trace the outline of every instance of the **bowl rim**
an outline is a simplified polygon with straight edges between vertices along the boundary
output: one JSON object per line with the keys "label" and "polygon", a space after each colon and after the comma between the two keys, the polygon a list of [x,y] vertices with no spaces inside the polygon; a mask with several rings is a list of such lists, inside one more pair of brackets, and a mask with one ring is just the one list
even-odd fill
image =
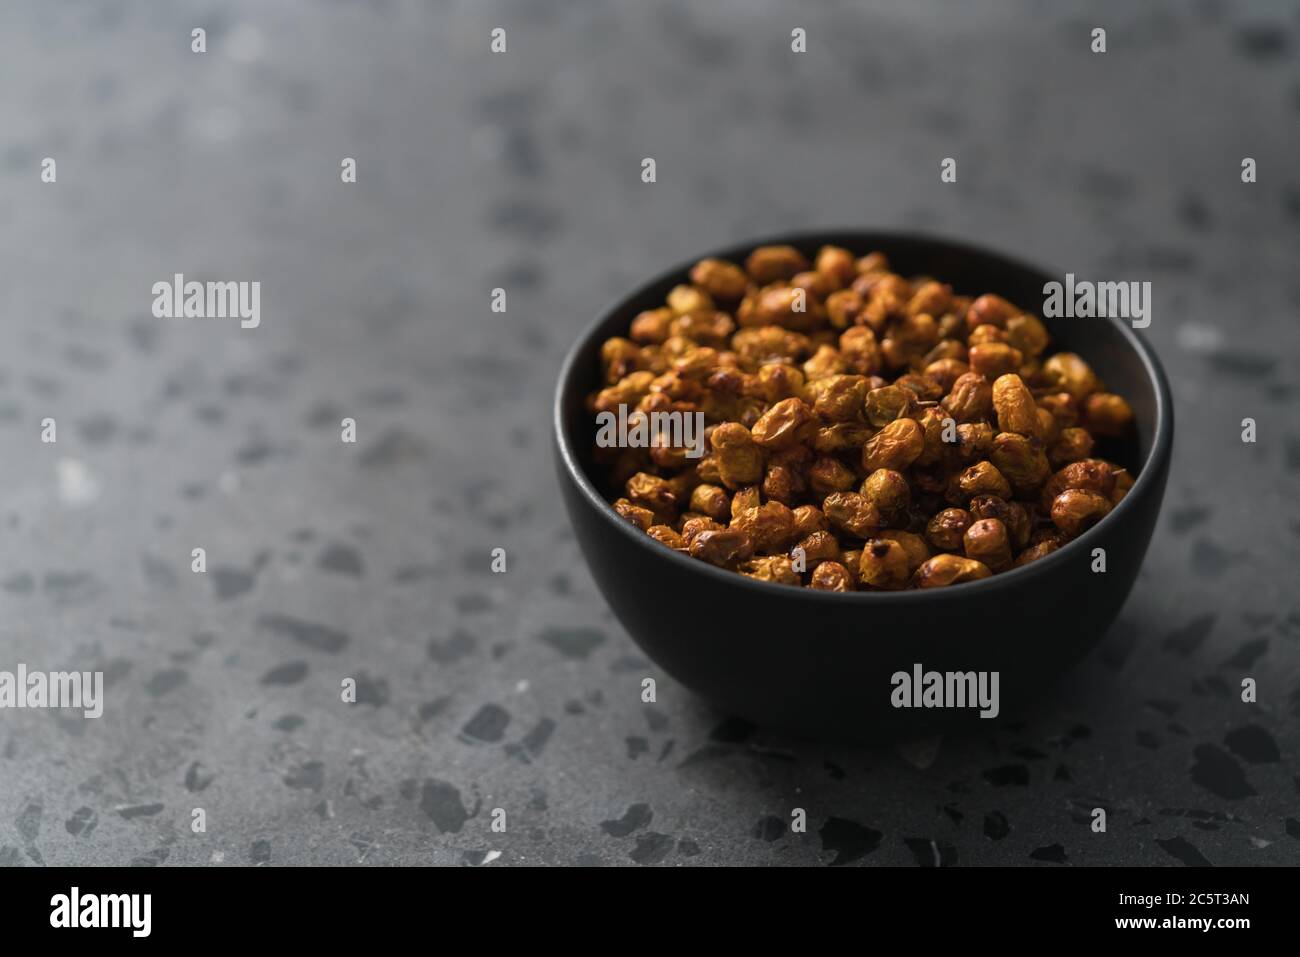
{"label": "bowl rim", "polygon": [[901,241],[946,247],[951,252],[1001,260],[1004,265],[1037,276],[1051,276],[1050,272],[990,248],[923,232],[828,227],[821,229],[782,233],[705,251],[658,273],[601,309],[593,321],[586,326],[567,353],[560,368],[553,404],[553,432],[557,451],[567,473],[586,500],[596,508],[616,534],[622,535],[686,571],[717,579],[718,583],[791,599],[797,597],[816,602],[871,604],[886,602],[896,604],[925,603],[954,593],[970,597],[1015,588],[1047,575],[1083,553],[1091,541],[1096,542],[1104,525],[1114,527],[1153,483],[1172,450],[1173,406],[1168,380],[1154,350],[1121,319],[1106,316],[1105,321],[1117,326],[1130,348],[1137,353],[1153,387],[1155,399],[1155,426],[1148,454],[1128,495],[1098,523],[1064,546],[1035,561],[974,581],[933,589],[833,592],[764,581],[721,568],[664,546],[617,515],[588,478],[576,456],[564,420],[565,395],[577,371],[578,356],[615,313],[623,310],[626,304],[676,276],[685,276],[698,260],[711,257],[732,260],[741,252],[768,245],[850,244],[852,236],[861,237],[860,245]]}

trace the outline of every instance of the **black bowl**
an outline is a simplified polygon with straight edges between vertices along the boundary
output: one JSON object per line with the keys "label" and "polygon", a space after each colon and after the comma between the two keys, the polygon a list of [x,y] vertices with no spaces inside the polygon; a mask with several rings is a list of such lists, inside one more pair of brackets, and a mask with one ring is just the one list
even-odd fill
{"label": "black bowl", "polygon": [[[903,275],[932,274],[966,295],[991,291],[1034,309],[1052,276],[1008,258],[960,243],[906,234],[845,231],[775,237],[703,254],[660,275],[604,312],[577,342],[561,368],[554,409],[557,468],[566,508],[594,578],[616,616],[645,653],[674,678],[724,709],[760,724],[837,737],[864,738],[981,721],[978,708],[895,708],[896,672],[997,672],[1000,715],[1030,703],[1105,633],[1130,593],[1156,522],[1170,463],[1173,429],[1172,402],[1164,373],[1151,348],[1122,321],[1113,319],[1045,319],[1056,349],[1082,354],[1110,389],[1127,397],[1136,415],[1136,436],[1107,455],[1138,473],[1133,488],[1111,514],[1080,537],[1042,559],[981,581],[937,589],[867,593],[829,593],[756,581],[667,549],[618,517],[603,494],[608,482],[591,460],[596,426],[583,401],[599,384],[599,348],[607,337],[626,334],[631,319],[640,311],[661,305],[670,288],[686,279],[690,264],[707,255],[739,262],[757,245],[791,244],[811,257],[824,243],[843,246],[858,254],[880,249]],[[1097,548],[1105,549],[1105,573],[1092,571]]]}

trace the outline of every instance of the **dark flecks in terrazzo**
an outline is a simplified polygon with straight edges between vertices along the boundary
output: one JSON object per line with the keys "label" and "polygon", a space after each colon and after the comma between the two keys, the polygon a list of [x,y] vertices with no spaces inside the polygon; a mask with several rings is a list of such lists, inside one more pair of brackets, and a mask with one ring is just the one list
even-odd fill
{"label": "dark flecks in terrazzo", "polygon": [[1225,743],[1233,754],[1253,764],[1281,762],[1281,754],[1275,740],[1265,729],[1253,724],[1248,724],[1229,731],[1225,736]]}
{"label": "dark flecks in terrazzo", "polygon": [[249,859],[252,864],[261,864],[270,862],[271,858],[271,846],[269,841],[264,839],[259,839],[251,844],[249,851]]}
{"label": "dark flecks in terrazzo", "polygon": [[535,291],[543,286],[546,280],[546,273],[543,265],[533,260],[516,259],[502,266],[488,281],[491,286],[509,289],[527,293]]}
{"label": "dark flecks in terrazzo", "polygon": [[264,439],[260,438],[253,438],[236,450],[235,461],[242,466],[249,466],[260,465],[277,454],[277,449]]}
{"label": "dark flecks in terrazzo", "polygon": [[1206,539],[1199,539],[1193,545],[1191,561],[1191,567],[1194,573],[1203,578],[1219,578],[1233,563],[1242,559],[1245,553],[1227,551],[1216,543]]}
{"label": "dark flecks in terrazzo", "polygon": [[261,571],[269,556],[262,552],[253,562],[252,567],[246,570],[223,564],[215,567],[207,574],[212,581],[212,588],[217,592],[217,601],[225,602],[251,591],[257,583],[257,572]]}
{"label": "dark flecks in terrazzo", "polygon": [[312,428],[341,428],[341,423],[346,414],[341,406],[327,400],[323,400],[313,403],[304,416],[305,423]]}
{"label": "dark flecks in terrazzo", "polygon": [[355,548],[345,543],[332,543],[322,550],[317,560],[317,566],[323,570],[337,574],[358,578],[364,576],[364,564],[360,552]]}
{"label": "dark flecks in terrazzo", "polygon": [[632,655],[626,655],[618,658],[611,663],[609,669],[612,674],[622,674],[644,672],[650,668],[650,664],[645,659]]}
{"label": "dark flecks in terrazzo", "polygon": [[447,782],[434,778],[428,778],[422,785],[420,808],[433,822],[441,833],[459,833],[467,820],[473,815],[465,808],[459,789]]}
{"label": "dark flecks in terrazzo", "polygon": [[1268,639],[1262,638],[1247,641],[1242,644],[1236,653],[1224,660],[1220,667],[1242,669],[1248,669],[1254,665],[1256,661],[1266,653],[1269,645]]}
{"label": "dark flecks in terrazzo", "polygon": [[1169,524],[1174,533],[1181,535],[1206,522],[1214,514],[1210,508],[1196,505],[1192,505],[1171,510],[1169,514]]}
{"label": "dark flecks in terrazzo", "polygon": [[670,722],[668,717],[658,705],[646,704],[642,709],[647,725],[651,732],[658,733],[665,731],[668,727]]}
{"label": "dark flecks in terrazzo", "polygon": [[268,686],[286,686],[296,684],[304,679],[308,673],[309,667],[307,662],[300,661],[291,661],[275,667],[266,672],[261,679],[260,684]]}
{"label": "dark flecks in terrazzo", "polygon": [[490,703],[481,706],[475,714],[462,728],[459,735],[462,741],[474,744],[499,742],[504,737],[505,731],[511,720],[510,712],[498,705]]}
{"label": "dark flecks in terrazzo", "polygon": [[1294,839],[1300,840],[1300,820],[1289,817],[1285,821],[1285,829],[1287,834]]}
{"label": "dark flecks in terrazzo", "polygon": [[1180,836],[1176,836],[1168,839],[1156,839],[1156,843],[1171,856],[1188,866],[1212,866],[1211,862],[1192,844]]}
{"label": "dark flecks in terrazzo", "polygon": [[1229,799],[1239,799],[1252,796],[1257,793],[1247,780],[1244,771],[1235,759],[1213,744],[1201,744],[1194,749],[1194,762],[1190,771],[1192,782],[1221,797]]}
{"label": "dark flecks in terrazzo", "polygon": [[586,659],[593,650],[605,642],[606,638],[605,634],[597,629],[584,627],[567,627],[551,626],[542,630],[537,637],[543,642],[549,645],[566,658],[577,660]]}
{"label": "dark flecks in terrazzo", "polygon": [[1267,354],[1228,347],[1221,347],[1206,358],[1211,371],[1219,375],[1242,380],[1252,385],[1258,385],[1260,379],[1273,375],[1278,361],[1276,357]]}
{"label": "dark flecks in terrazzo", "polygon": [[1180,220],[1189,227],[1200,231],[1207,231],[1213,226],[1213,220],[1209,209],[1201,196],[1194,193],[1187,193],[1179,200],[1177,212]]}
{"label": "dark flecks in terrazzo", "polygon": [[626,837],[633,832],[649,824],[653,818],[653,812],[648,804],[642,803],[637,803],[629,806],[621,817],[616,820],[608,820],[601,822],[600,827],[607,835],[618,838]]}
{"label": "dark flecks in terrazzo", "polygon": [[442,640],[432,637],[427,646],[427,652],[430,658],[440,664],[450,664],[470,655],[476,650],[477,641],[469,632],[458,628],[449,638]]}
{"label": "dark flecks in terrazzo", "polygon": [[156,673],[145,683],[146,692],[155,697],[160,697],[186,683],[188,679],[188,672],[180,668],[164,669]]}
{"label": "dark flecks in terrazzo", "polygon": [[756,838],[768,842],[773,842],[784,836],[786,829],[786,822],[781,818],[774,816],[765,816],[757,821],[751,831],[751,835]]}
{"label": "dark flecks in terrazzo", "polygon": [[1021,764],[1011,764],[988,769],[982,772],[982,776],[992,785],[996,787],[1013,786],[1029,786],[1029,771],[1028,766]]}
{"label": "dark flecks in terrazzo", "polygon": [[204,403],[195,406],[194,413],[196,419],[205,424],[214,427],[223,424],[226,418],[226,412],[224,408],[217,405]]}
{"label": "dark flecks in terrazzo", "polygon": [[1029,854],[1030,859],[1046,862],[1064,864],[1068,862],[1068,856],[1063,846],[1058,843],[1037,848]]}
{"label": "dark flecks in terrazzo", "polygon": [[184,780],[185,787],[191,792],[200,792],[206,789],[215,779],[215,773],[198,761],[194,761],[189,766],[186,772]]}
{"label": "dark flecks in terrazzo", "polygon": [[112,440],[117,431],[117,425],[112,416],[102,413],[87,417],[77,424],[78,431],[82,440],[91,445],[97,445],[104,444]]}
{"label": "dark flecks in terrazzo", "polygon": [[1300,437],[1290,435],[1286,437],[1284,444],[1284,464],[1287,470],[1291,472],[1300,472]]}
{"label": "dark flecks in terrazzo", "polygon": [[307,621],[286,614],[267,614],[259,617],[257,621],[260,627],[278,636],[286,637],[315,650],[331,653],[338,653],[350,640],[346,632],[324,625]]}
{"label": "dark flecks in terrazzo", "polygon": [[641,755],[649,752],[649,743],[647,739],[638,735],[627,736],[625,741],[628,760],[634,760]]}
{"label": "dark flecks in terrazzo", "polygon": [[27,853],[38,863],[42,863],[39,859],[39,855],[35,850],[34,845],[39,834],[44,808],[43,804],[38,800],[27,802],[15,818],[15,827],[18,833],[26,843],[28,848]]}
{"label": "dark flecks in terrazzo", "polygon": [[65,821],[65,828],[67,832],[75,837],[88,837],[94,830],[98,822],[98,816],[95,810],[86,806],[81,806]]}
{"label": "dark flecks in terrazzo", "polygon": [[1197,617],[1185,625],[1168,633],[1163,640],[1162,648],[1185,657],[1195,652],[1213,631],[1218,617],[1214,614],[1206,614]]}
{"label": "dark flecks in terrazzo", "polygon": [[164,806],[161,802],[137,805],[121,806],[115,808],[116,813],[124,819],[129,820],[141,817],[155,816],[164,810]]}
{"label": "dark flecks in terrazzo", "polygon": [[1217,675],[1209,675],[1193,682],[1191,687],[1194,694],[1201,695],[1212,695],[1225,699],[1232,697],[1232,691],[1226,682]]}
{"label": "dark flecks in terrazzo", "polygon": [[324,786],[325,767],[322,761],[307,761],[289,770],[283,777],[284,784],[291,788],[319,792]]}
{"label": "dark flecks in terrazzo", "polygon": [[28,572],[19,572],[3,580],[0,585],[4,590],[14,594],[31,594],[35,587],[35,578]]}
{"label": "dark flecks in terrazzo", "polygon": [[422,438],[404,429],[394,428],[385,431],[375,440],[364,448],[358,459],[360,466],[369,469],[386,469],[426,460],[431,453],[429,446]]}
{"label": "dark flecks in terrazzo", "polygon": [[1268,22],[1260,22],[1241,25],[1236,32],[1236,48],[1241,55],[1249,59],[1265,61],[1286,57],[1290,44],[1290,35],[1282,23]]}
{"label": "dark flecks in terrazzo", "polygon": [[552,719],[544,717],[538,721],[518,743],[506,745],[506,753],[512,757],[527,763],[540,757],[556,728],[556,724]]}
{"label": "dark flecks in terrazzo", "polygon": [[493,609],[493,602],[488,596],[480,592],[468,592],[457,595],[454,599],[454,604],[457,611],[462,614],[472,614],[485,612]]}
{"label": "dark flecks in terrazzo", "polygon": [[438,573],[438,569],[434,566],[426,564],[411,564],[398,567],[394,571],[392,580],[396,584],[411,584],[429,580]]}
{"label": "dark flecks in terrazzo", "polygon": [[356,687],[356,704],[380,707],[387,705],[390,699],[390,689],[388,680],[384,678],[370,675],[367,671],[360,671],[355,675]]}
{"label": "dark flecks in terrazzo", "polygon": [[549,239],[563,227],[563,214],[558,210],[523,194],[495,202],[488,214],[487,223],[493,229],[507,234],[510,239],[536,243]]}
{"label": "dark flecks in terrazzo", "polygon": [[863,858],[877,849],[883,837],[882,832],[845,818],[831,817],[822,826],[819,831],[822,851],[836,854],[830,862],[830,866],[841,866]]}
{"label": "dark flecks in terrazzo", "polygon": [[698,856],[701,852],[699,845],[695,841],[688,839],[682,839],[678,841],[677,848],[679,854],[688,857]]}
{"label": "dark flecks in terrazzo", "polygon": [[57,602],[63,604],[80,603],[98,597],[104,589],[95,577],[87,572],[48,571],[44,576],[42,582],[42,590]]}
{"label": "dark flecks in terrazzo", "polygon": [[160,866],[165,863],[170,854],[170,850],[165,847],[159,847],[135,858],[131,861],[130,866],[135,867],[153,867]]}
{"label": "dark flecks in terrazzo", "polygon": [[663,745],[657,759],[657,763],[661,763],[669,757],[673,750],[675,745],[675,739],[669,738]]}
{"label": "dark flecks in terrazzo", "polygon": [[427,702],[423,702],[419,707],[418,711],[419,721],[424,722],[432,720],[444,712],[450,704],[451,700],[450,696],[443,696]]}
{"label": "dark flecks in terrazzo", "polygon": [[639,865],[648,865],[658,863],[664,860],[673,849],[676,843],[674,837],[653,831],[637,837],[635,846],[629,853],[630,859]]}

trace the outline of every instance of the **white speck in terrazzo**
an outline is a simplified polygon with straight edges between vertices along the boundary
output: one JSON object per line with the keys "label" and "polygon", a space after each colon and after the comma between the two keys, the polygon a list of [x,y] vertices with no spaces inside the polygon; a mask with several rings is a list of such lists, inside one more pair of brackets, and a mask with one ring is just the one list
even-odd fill
{"label": "white speck in terrazzo", "polygon": [[59,460],[56,466],[58,492],[61,502],[72,507],[79,507],[89,505],[98,499],[100,494],[100,485],[85,464],[75,459],[65,458]]}
{"label": "white speck in terrazzo", "polygon": [[1176,338],[1179,346],[1185,351],[1201,355],[1213,353],[1219,349],[1222,343],[1222,336],[1218,328],[1204,323],[1190,322],[1184,322],[1178,328]]}

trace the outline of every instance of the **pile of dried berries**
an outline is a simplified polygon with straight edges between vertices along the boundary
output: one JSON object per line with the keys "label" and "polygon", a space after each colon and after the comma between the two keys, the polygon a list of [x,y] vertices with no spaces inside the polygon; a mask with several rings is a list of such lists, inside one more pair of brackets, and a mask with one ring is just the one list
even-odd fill
{"label": "pile of dried berries", "polygon": [[648,448],[597,448],[596,457],[626,494],[612,503],[616,513],[667,547],[757,579],[830,591],[881,590],[942,586],[980,579],[1047,555],[1101,520],[1134,484],[1129,471],[1092,456],[1095,438],[1121,438],[1134,418],[1126,399],[1109,392],[1078,354],[1046,352],[1050,337],[1040,319],[994,294],[966,298],[934,278],[898,276],[878,251],[858,258],[846,249],[826,245],[811,263],[793,246],[755,248],[742,266],[716,259],[700,260],[662,306],[634,317],[628,337],[607,339],[601,353],[604,388],[588,398],[590,411],[652,417],[656,413],[704,414],[706,454],[692,458],[661,432]]}

